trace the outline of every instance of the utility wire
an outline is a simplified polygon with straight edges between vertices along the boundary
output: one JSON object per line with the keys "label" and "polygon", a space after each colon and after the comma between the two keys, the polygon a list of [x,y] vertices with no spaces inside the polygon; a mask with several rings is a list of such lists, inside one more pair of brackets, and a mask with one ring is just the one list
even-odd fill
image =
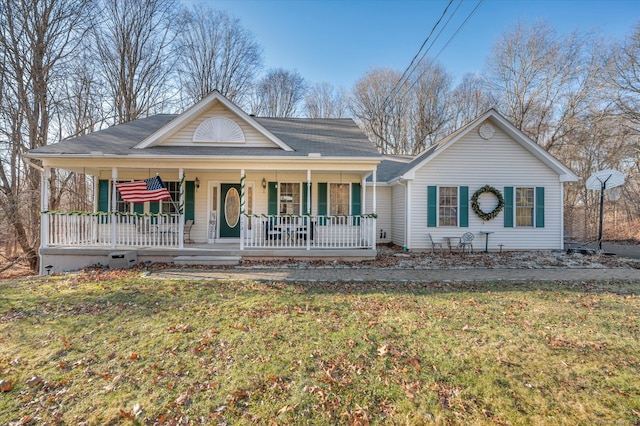
{"label": "utility wire", "polygon": [[[473,10],[468,14],[466,18],[447,41],[444,46],[440,49],[433,59],[435,60],[451,42],[463,27],[475,13],[484,0],[479,0]],[[413,83],[403,93],[402,97],[406,96],[413,88],[424,74],[424,70]]]}
{"label": "utility wire", "polygon": [[405,77],[408,78],[407,73],[412,73],[413,71],[410,72],[411,67],[413,66],[420,54],[425,45],[427,44],[431,37],[434,32],[446,14],[449,8],[454,0],[450,0],[438,20],[434,25],[422,44],[420,48],[414,57],[409,65],[395,84],[383,103],[383,110],[386,109],[388,103],[395,94],[398,94],[393,92],[398,92],[402,82]]}

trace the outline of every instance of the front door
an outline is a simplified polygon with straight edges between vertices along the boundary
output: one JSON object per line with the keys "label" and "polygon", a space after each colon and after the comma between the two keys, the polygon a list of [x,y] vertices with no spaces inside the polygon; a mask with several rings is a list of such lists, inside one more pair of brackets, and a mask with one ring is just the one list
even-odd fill
{"label": "front door", "polygon": [[240,238],[240,212],[241,214],[240,198],[241,184],[225,184],[221,184],[220,210],[220,238]]}

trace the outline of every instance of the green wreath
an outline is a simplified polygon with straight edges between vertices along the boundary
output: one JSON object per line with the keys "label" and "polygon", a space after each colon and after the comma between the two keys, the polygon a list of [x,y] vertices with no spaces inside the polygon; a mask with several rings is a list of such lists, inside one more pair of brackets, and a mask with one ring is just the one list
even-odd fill
{"label": "green wreath", "polygon": [[[501,192],[497,189],[489,185],[485,185],[476,191],[471,198],[471,202],[472,208],[476,215],[485,222],[494,219],[500,212],[504,208],[505,202]],[[498,202],[497,206],[490,212],[484,212],[481,208],[478,199],[484,193],[490,193],[494,194],[498,198]]]}

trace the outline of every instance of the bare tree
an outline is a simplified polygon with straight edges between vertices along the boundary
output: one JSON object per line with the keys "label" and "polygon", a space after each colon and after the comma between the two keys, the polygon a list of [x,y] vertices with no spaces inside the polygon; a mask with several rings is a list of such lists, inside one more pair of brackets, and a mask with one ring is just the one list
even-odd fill
{"label": "bare tree", "polygon": [[559,36],[556,31],[546,22],[538,22],[531,26],[520,22],[497,41],[489,58],[489,74],[487,80],[491,91],[500,104],[502,111],[516,126],[545,148],[551,149],[559,137],[554,131],[562,128],[561,120],[568,118],[568,114],[577,113],[580,102],[579,96],[584,95],[585,37],[574,33],[566,37]]}
{"label": "bare tree", "polygon": [[[408,128],[408,108],[404,97],[397,96],[391,99],[393,90],[397,87],[396,83],[400,80],[401,72],[389,69],[372,69],[367,74],[357,81],[353,91],[352,102],[350,107],[355,120],[381,153],[392,154],[406,154],[406,144],[409,139]],[[407,89],[409,85],[405,84],[401,89]]]}
{"label": "bare tree", "polygon": [[192,9],[184,11],[181,27],[177,40],[178,50],[181,55],[180,70],[181,90],[189,103],[195,103],[215,89],[233,102],[239,103],[249,95],[253,82],[262,66],[262,50],[252,34],[242,27],[239,20],[230,16],[227,12],[214,10],[204,5],[195,5]]}
{"label": "bare tree", "polygon": [[611,79],[617,92],[616,101],[618,106],[632,124],[637,132],[640,133],[640,20],[633,28],[629,37],[619,46],[614,55],[614,72]]}
{"label": "bare tree", "polygon": [[0,173],[0,203],[13,231],[15,239],[31,268],[36,269],[38,261],[40,202],[40,174],[21,157],[24,152],[48,144],[52,119],[57,107],[58,96],[57,87],[66,77],[63,70],[79,42],[85,24],[88,1],[80,0],[35,0],[27,1],[1,0],[0,5],[0,88]]}
{"label": "bare tree", "polygon": [[305,96],[304,102],[307,116],[311,118],[342,118],[346,116],[348,111],[348,99],[346,91],[341,88],[336,90],[329,82],[323,82],[312,85]]}
{"label": "bare tree", "polygon": [[412,126],[411,137],[412,141],[405,151],[415,155],[442,138],[450,131],[451,115],[451,76],[440,66],[428,61],[423,61],[416,69],[417,74],[412,80],[411,89],[408,93],[408,101],[411,105],[410,121]]}
{"label": "bare tree", "polygon": [[176,56],[172,52],[175,35],[173,26],[177,19],[177,9],[176,0],[104,0],[102,10],[94,15],[93,34],[100,61],[100,68],[103,82],[107,88],[110,106],[114,123],[127,122],[162,110],[171,92],[170,81]]}
{"label": "bare tree", "polygon": [[361,127],[382,153],[415,155],[446,134],[451,123],[450,93],[451,77],[441,66],[428,62],[424,62],[415,69],[416,74],[402,80],[400,72],[387,69],[374,69],[358,81],[354,89],[351,108],[353,114]]}
{"label": "bare tree", "polygon": [[251,107],[254,114],[269,117],[293,117],[298,116],[301,102],[303,99],[307,89],[307,84],[301,75],[296,71],[290,71],[282,69],[271,69],[267,73],[256,85],[254,96]]}
{"label": "bare tree", "polygon": [[463,76],[462,81],[454,89],[452,95],[452,127],[455,129],[459,128],[473,120],[494,106],[496,103],[486,89],[486,83],[481,75],[467,74]]}

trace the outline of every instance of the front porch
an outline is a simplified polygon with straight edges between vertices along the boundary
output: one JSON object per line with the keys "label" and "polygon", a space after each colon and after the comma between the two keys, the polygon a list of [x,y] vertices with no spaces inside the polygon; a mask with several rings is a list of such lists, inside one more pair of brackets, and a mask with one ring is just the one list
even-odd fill
{"label": "front porch", "polygon": [[135,253],[136,262],[171,262],[179,264],[217,265],[224,264],[236,264],[242,259],[286,259],[290,258],[321,259],[337,258],[353,260],[373,259],[376,255],[376,215],[339,216],[243,214],[239,216],[239,238],[219,238],[217,221],[214,216],[208,225],[206,243],[202,242],[203,235],[185,234],[182,215],[90,212],[42,212],[43,242],[40,252],[43,274],[48,264],[53,266],[46,272],[62,272],[94,265],[113,266],[111,257],[116,253]]}
{"label": "front porch", "polygon": [[185,244],[183,248],[124,246],[118,246],[114,249],[107,247],[79,247],[63,246],[40,248],[42,274],[67,272],[94,265],[110,266],[114,254],[134,253],[136,260],[134,264],[143,263],[174,263],[178,265],[207,265],[211,266],[228,265],[236,265],[243,261],[259,261],[296,259],[309,261],[339,259],[346,261],[355,261],[372,260],[376,258],[377,249],[345,249],[302,250],[294,248],[286,248],[240,249],[239,242],[218,242],[214,244],[201,243],[197,244]]}

